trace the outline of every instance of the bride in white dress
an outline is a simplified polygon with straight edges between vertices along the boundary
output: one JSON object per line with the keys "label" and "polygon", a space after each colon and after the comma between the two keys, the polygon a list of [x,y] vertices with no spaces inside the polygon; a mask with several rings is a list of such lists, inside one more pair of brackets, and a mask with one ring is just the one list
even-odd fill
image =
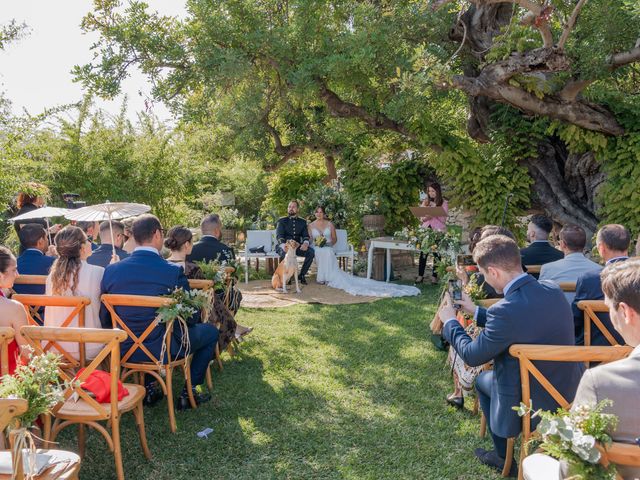
{"label": "bride in white dress", "polygon": [[[420,290],[416,287],[387,283],[353,276],[340,269],[333,248],[337,240],[334,224],[327,219],[324,207],[318,206],[315,213],[316,220],[307,226],[314,250],[317,269],[317,282],[338,289],[343,290],[350,294],[355,295],[379,297],[389,297],[412,296],[420,294]],[[317,238],[323,236],[326,240],[326,245],[321,247],[315,245]]]}

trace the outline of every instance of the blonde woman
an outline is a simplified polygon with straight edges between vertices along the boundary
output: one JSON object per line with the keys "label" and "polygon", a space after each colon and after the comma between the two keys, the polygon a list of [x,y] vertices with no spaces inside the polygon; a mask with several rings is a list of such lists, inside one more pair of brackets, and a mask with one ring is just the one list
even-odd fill
{"label": "blonde woman", "polygon": [[[99,316],[101,288],[100,287],[104,271],[104,268],[86,263],[86,259],[92,254],[91,243],[85,233],[78,226],[66,226],[55,236],[55,244],[59,256],[53,264],[46,282],[46,295],[77,296],[88,297],[92,303],[85,308],[85,327],[92,328],[101,328]],[[49,326],[60,326],[73,309],[70,307],[46,307],[44,325]],[[79,360],[79,351],[78,344],[62,342],[61,346],[75,358]],[[94,358],[103,346],[99,344],[86,344],[86,359]],[[68,326],[79,327],[77,315]]]}

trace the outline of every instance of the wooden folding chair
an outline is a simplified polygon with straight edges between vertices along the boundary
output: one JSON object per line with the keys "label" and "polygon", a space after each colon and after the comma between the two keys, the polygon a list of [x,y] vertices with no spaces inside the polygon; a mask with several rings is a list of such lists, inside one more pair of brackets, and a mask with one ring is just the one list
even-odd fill
{"label": "wooden folding chair", "polygon": [[[571,405],[548,380],[533,363],[533,361],[576,362],[597,362],[606,363],[622,359],[628,356],[633,349],[628,346],[604,347],[540,345],[513,344],[509,350],[510,354],[519,360],[522,390],[522,403],[529,406],[531,399],[530,377],[532,375],[563,409],[569,409]],[[522,462],[527,454],[526,445],[531,435],[531,414],[527,413],[522,418],[521,450],[519,466],[519,480],[522,480]],[[515,437],[507,439],[507,455],[502,473],[503,477],[507,477],[513,460]]]}
{"label": "wooden folding chair", "polygon": [[596,313],[609,313],[609,309],[602,300],[583,300],[578,302],[578,306],[584,313],[584,342],[585,346],[591,346],[591,324],[593,323],[602,333],[611,345],[615,346],[620,344],[597,316]]}
{"label": "wooden folding chair", "polygon": [[[29,323],[35,326],[40,326],[44,322],[39,313],[39,310],[44,307],[64,307],[73,309],[57,328],[66,328],[70,326],[73,321],[77,319],[75,327],[82,328],[85,326],[85,309],[91,302],[90,298],[79,296],[55,296],[15,294],[12,299],[22,303],[25,309]],[[82,342],[79,345],[79,359],[74,357],[58,343],[50,341],[43,347],[45,352],[51,351],[56,354],[62,356],[65,364],[72,368],[80,368],[84,366],[86,361],[85,346]]]}
{"label": "wooden folding chair", "polygon": [[530,274],[539,275],[541,270],[541,265],[526,265],[527,272],[526,273]]}
{"label": "wooden folding chair", "polygon": [[[80,374],[73,377],[60,367],[59,374],[61,380],[68,383],[63,395],[64,400],[52,409],[52,414],[55,418],[50,440],[54,441],[60,431],[73,424],[82,424],[92,427],[102,434],[114,455],[117,478],[123,480],[124,474],[120,441],[120,416],[124,413],[133,411],[138,429],[142,450],[147,460],[152,457],[147,445],[142,402],[145,395],[145,387],[134,384],[123,384],[130,393],[118,402],[118,383],[120,371],[120,343],[127,338],[127,334],[121,330],[111,330],[87,328],[66,328],[25,326],[21,328],[21,333],[39,354],[45,353],[41,342],[52,341],[58,342],[65,341],[83,343],[95,343],[104,345],[100,352]],[[110,404],[100,404],[80,386],[105,359],[110,363]],[[107,428],[97,422],[107,421]],[[84,446],[80,444],[80,450],[84,451]]]}
{"label": "wooden folding chair", "polygon": [[[144,375],[151,375],[158,381],[167,399],[169,420],[171,432],[175,433],[177,429],[174,407],[173,386],[173,369],[179,367],[183,369],[190,405],[195,409],[197,405],[193,395],[190,371],[190,356],[172,360],[171,345],[173,323],[166,326],[167,332],[165,336],[166,362],[162,361],[149,351],[144,342],[154,329],[160,326],[158,318],[151,322],[143,333],[139,336],[135,335],[128,326],[125,319],[118,315],[115,308],[124,306],[131,307],[142,307],[155,309],[169,305],[174,301],[170,298],[149,296],[104,294],[101,298],[103,303],[111,315],[113,328],[122,328],[134,342],[127,352],[123,353],[120,364],[123,369],[122,376],[123,381],[133,374],[137,374],[140,385],[144,386]],[[141,351],[151,360],[143,362],[134,362],[129,360],[136,351]],[[165,372],[166,381],[159,372]]]}
{"label": "wooden folding chair", "polygon": [[[79,456],[71,452],[57,450],[37,449],[35,453],[54,456],[59,462],[48,468],[42,474],[31,477],[35,480],[77,480],[81,461]],[[23,399],[0,399],[0,431],[4,431],[13,418],[26,412],[28,405],[27,401]],[[16,457],[13,450],[15,438],[14,431],[9,435],[11,447],[11,453],[7,452],[0,452],[0,455],[8,454],[10,456],[15,477],[18,480],[26,479],[22,455]],[[11,475],[0,474],[0,480],[9,480]]]}
{"label": "wooden folding chair", "polygon": [[576,291],[576,282],[561,282],[558,284],[561,289],[563,292],[572,293]]}
{"label": "wooden folding chair", "polygon": [[9,345],[14,338],[15,334],[14,330],[10,327],[0,327],[0,376],[9,375]]}
{"label": "wooden folding chair", "polygon": [[[605,446],[598,443],[596,446],[601,453],[601,457],[599,463],[606,467],[611,463],[618,465],[634,467],[640,467],[640,448],[638,445],[622,443],[618,442],[612,442],[610,446]],[[616,474],[616,480],[623,480],[619,474]]]}
{"label": "wooden folding chair", "polygon": [[18,275],[15,280],[13,284],[24,285],[46,285],[47,275]]}

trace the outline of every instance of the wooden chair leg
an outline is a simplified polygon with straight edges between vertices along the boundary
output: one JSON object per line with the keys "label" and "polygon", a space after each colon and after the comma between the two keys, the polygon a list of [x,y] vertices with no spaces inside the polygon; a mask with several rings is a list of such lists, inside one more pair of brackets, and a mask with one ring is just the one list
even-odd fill
{"label": "wooden chair leg", "polygon": [[192,381],[190,373],[190,358],[188,357],[183,365],[183,369],[188,398],[192,409],[197,409],[197,404],[195,398],[193,394],[193,388]]}
{"label": "wooden chair leg", "polygon": [[476,395],[474,402],[473,408],[472,411],[474,415],[477,415],[479,411],[479,400],[477,396]]}
{"label": "wooden chair leg", "polygon": [[504,466],[502,472],[502,477],[508,477],[513,462],[514,450],[514,446],[515,438],[512,437],[507,439],[506,456]]}
{"label": "wooden chair leg", "polygon": [[205,376],[207,387],[211,393],[212,389],[213,391],[213,383],[211,369],[212,371],[212,364],[210,363],[207,369]]}
{"label": "wooden chair leg", "polygon": [[119,418],[115,417],[117,418],[112,418],[111,433],[114,449],[114,455],[117,478],[119,480],[124,480],[124,474],[120,441]]}
{"label": "wooden chair leg", "polygon": [[135,419],[139,434],[141,447],[146,458],[150,460],[152,458],[151,453],[148,447],[145,428],[144,419],[143,406],[141,401],[135,408],[133,414],[134,412]]}
{"label": "wooden chair leg", "polygon": [[486,436],[486,426],[487,428],[486,422],[486,418],[482,412],[480,412],[481,416],[480,429],[480,437],[483,438]]}
{"label": "wooden chair leg", "polygon": [[42,421],[43,425],[43,431],[42,429],[43,437],[44,441],[43,448],[50,449],[51,447],[50,441],[51,437],[52,418],[50,414],[45,414],[40,417]]}
{"label": "wooden chair leg", "polygon": [[78,442],[79,456],[83,459],[85,455],[86,439],[86,432],[85,425],[81,423],[78,423]]}
{"label": "wooden chair leg", "polygon": [[166,376],[165,385],[166,383],[166,391],[168,410],[170,429],[172,433],[175,433],[177,429],[174,406],[174,402],[172,382],[172,368],[165,366]]}
{"label": "wooden chair leg", "polygon": [[215,352],[215,356],[219,371],[222,372],[223,370],[223,364],[222,362],[220,349],[218,343],[216,343]]}

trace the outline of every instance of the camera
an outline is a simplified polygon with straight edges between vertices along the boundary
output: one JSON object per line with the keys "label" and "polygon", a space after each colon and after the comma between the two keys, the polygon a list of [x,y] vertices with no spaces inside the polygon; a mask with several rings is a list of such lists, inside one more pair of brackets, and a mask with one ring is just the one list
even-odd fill
{"label": "camera", "polygon": [[448,292],[451,299],[454,303],[453,305],[455,309],[459,309],[460,305],[456,303],[462,300],[462,289],[458,280],[453,279],[449,280],[448,287]]}
{"label": "camera", "polygon": [[464,254],[459,254],[457,257],[457,265],[464,266],[473,266],[477,265],[475,263],[472,255]]}
{"label": "camera", "polygon": [[63,199],[66,204],[67,208],[72,209],[81,208],[87,206],[85,201],[78,200],[80,197],[80,195],[76,193],[63,193],[62,196]]}

